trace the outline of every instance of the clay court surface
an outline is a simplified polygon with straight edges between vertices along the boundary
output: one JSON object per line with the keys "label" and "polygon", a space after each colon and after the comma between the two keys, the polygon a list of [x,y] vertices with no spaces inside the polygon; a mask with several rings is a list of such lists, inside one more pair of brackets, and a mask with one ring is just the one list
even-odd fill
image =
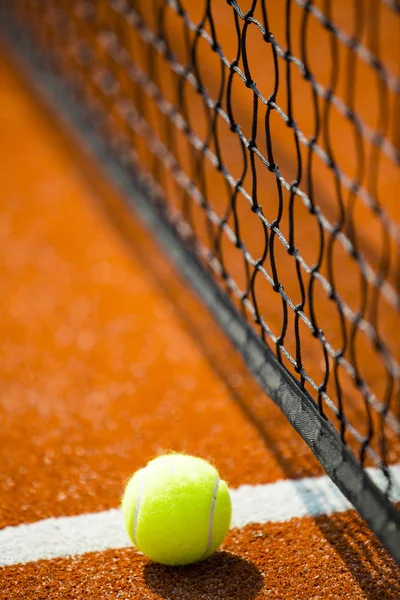
{"label": "clay court surface", "polygon": [[[54,518],[104,513],[118,507],[125,482],[131,473],[161,451],[183,451],[209,459],[234,490],[248,484],[250,521],[254,486],[323,476],[320,465],[277,408],[261,393],[229,343],[137,222],[130,223],[129,237],[103,207],[105,195],[112,201],[113,191],[88,167],[33,96],[4,53],[0,57],[0,295],[1,299],[0,338],[0,527],[14,534],[23,526]],[[400,578],[397,566],[353,510],[329,513],[322,505],[319,516],[298,516],[232,528],[221,550],[205,562],[179,569],[154,565],[130,546],[87,552],[83,545],[77,554],[0,566],[0,596],[2,600],[36,599],[219,599],[245,600],[267,598],[316,599],[322,598],[375,599],[400,598]],[[26,527],[21,547],[29,546],[30,527]]]}

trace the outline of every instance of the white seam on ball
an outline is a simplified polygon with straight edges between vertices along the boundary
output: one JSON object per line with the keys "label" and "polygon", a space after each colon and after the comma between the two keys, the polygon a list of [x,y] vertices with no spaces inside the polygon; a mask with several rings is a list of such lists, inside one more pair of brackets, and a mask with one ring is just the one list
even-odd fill
{"label": "white seam on ball", "polygon": [[144,488],[145,474],[146,468],[143,468],[141,478],[138,491],[137,501],[135,509],[134,519],[133,522],[132,535],[135,547],[139,549],[136,535],[138,523],[138,519]]}
{"label": "white seam on ball", "polygon": [[212,544],[213,524],[218,491],[220,479],[217,475],[212,494],[212,501],[211,505],[209,518],[208,537],[207,547],[204,554],[206,556],[209,552],[211,548]]}

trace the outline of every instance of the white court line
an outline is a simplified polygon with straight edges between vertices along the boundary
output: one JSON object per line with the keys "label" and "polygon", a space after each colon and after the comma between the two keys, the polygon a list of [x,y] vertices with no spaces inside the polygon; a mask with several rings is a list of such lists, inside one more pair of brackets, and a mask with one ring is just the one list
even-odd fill
{"label": "white court line", "polygon": [[[25,524],[0,530],[0,566],[81,554],[109,549],[123,548],[131,545],[124,528],[119,508],[102,512],[69,517],[50,518],[30,524]],[[351,509],[351,505],[327,476],[288,480],[262,485],[244,485],[231,491],[233,510],[231,528],[241,527],[249,523],[284,522],[294,517],[326,515]],[[394,502],[400,502],[400,464],[390,468],[394,483],[391,498]],[[372,479],[381,487],[385,480],[380,470],[372,469],[367,470]]]}

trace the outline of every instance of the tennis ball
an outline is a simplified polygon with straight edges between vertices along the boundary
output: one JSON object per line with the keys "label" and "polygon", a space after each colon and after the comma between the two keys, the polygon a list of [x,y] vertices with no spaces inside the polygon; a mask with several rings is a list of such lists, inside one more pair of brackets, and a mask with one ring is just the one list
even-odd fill
{"label": "tennis ball", "polygon": [[134,474],[129,481],[122,498],[122,510],[126,529],[135,547],[150,559],[165,565],[184,565],[204,559],[211,555],[222,542],[229,528],[231,517],[231,502],[226,482],[221,480],[216,469],[206,461],[197,457],[180,454],[167,454],[156,458]]}

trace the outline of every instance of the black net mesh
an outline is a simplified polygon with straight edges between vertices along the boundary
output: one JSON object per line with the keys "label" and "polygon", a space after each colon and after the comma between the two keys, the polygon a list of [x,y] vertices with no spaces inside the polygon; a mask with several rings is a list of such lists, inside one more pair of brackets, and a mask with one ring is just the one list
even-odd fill
{"label": "black net mesh", "polygon": [[385,473],[387,494],[394,483],[387,466],[400,460],[400,318],[400,234],[398,201],[400,149],[400,84],[399,71],[400,9],[396,0],[252,0],[49,0],[37,1],[15,0],[12,4],[13,19],[22,35],[29,35],[48,68],[67,81],[77,103],[86,109],[91,121],[126,169],[132,169],[152,190],[149,199],[201,261],[215,284],[225,290],[238,310],[312,398],[363,467],[377,466]]}

